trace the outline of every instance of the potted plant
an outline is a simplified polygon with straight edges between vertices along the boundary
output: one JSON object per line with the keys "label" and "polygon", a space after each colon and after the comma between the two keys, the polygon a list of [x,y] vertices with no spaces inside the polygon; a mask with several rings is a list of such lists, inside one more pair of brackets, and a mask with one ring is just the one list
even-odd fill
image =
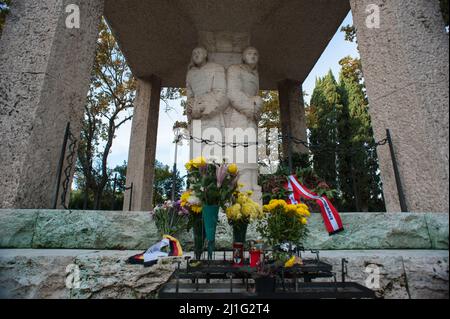
{"label": "potted plant", "polygon": [[208,259],[212,259],[212,255],[215,248],[215,236],[219,210],[221,208],[225,209],[227,204],[231,199],[234,192],[236,191],[239,174],[237,166],[234,164],[229,165],[225,162],[219,163],[213,162],[209,164],[203,156],[190,161],[186,165],[188,172],[188,180],[192,189],[199,198],[202,203],[202,218],[205,230],[206,238],[208,242]]}

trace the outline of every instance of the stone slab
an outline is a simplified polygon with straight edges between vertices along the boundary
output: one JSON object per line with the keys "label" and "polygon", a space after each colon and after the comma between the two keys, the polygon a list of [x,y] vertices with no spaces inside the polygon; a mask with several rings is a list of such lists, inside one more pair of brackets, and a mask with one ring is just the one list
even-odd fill
{"label": "stone slab", "polygon": [[[142,250],[159,240],[156,227],[148,212],[69,211],[51,210],[0,210],[0,248],[38,248],[71,249],[111,249],[115,250],[136,249]],[[309,237],[305,240],[304,247],[310,249],[330,250],[387,249],[448,249],[448,214],[440,213],[341,213],[345,231],[330,237],[324,227],[320,214],[312,214],[309,226]],[[232,245],[232,230],[224,215],[220,213],[220,219],[216,235],[216,248],[221,249],[230,249]],[[192,233],[187,233],[180,237],[184,250],[190,250],[193,246]],[[259,239],[255,225],[251,224],[248,230],[248,239]]]}
{"label": "stone slab", "polygon": [[153,298],[159,286],[167,281],[175,268],[172,258],[153,267],[148,268],[138,265],[131,265],[126,263],[127,258],[139,252],[136,251],[100,251],[78,250],[0,250],[0,298],[29,299],[98,299],[109,298],[132,299]]}
{"label": "stone slab", "polygon": [[77,211],[40,211],[36,223],[36,229],[33,244],[33,248],[55,248],[78,249],[114,249],[118,250],[131,249],[144,249],[149,247],[153,243],[159,240],[156,227],[150,218],[149,213],[125,212]]}
{"label": "stone slab", "polygon": [[[158,290],[169,278],[175,268],[177,258],[169,258],[150,268],[145,268],[140,265],[128,265],[125,260],[138,252],[133,250],[121,251],[18,249],[0,249],[0,298],[13,298],[78,299],[115,298],[129,299],[136,298],[154,298]],[[332,264],[337,276],[337,280],[341,281],[341,262],[343,257],[348,261],[346,281],[357,282],[374,290],[378,297],[389,299],[448,299],[448,251],[438,250],[341,250],[337,251],[320,251],[321,260]],[[312,257],[309,253],[303,257]],[[374,273],[380,275],[373,278]],[[79,277],[79,282],[73,279]]]}
{"label": "stone slab", "polygon": [[27,210],[10,210],[6,209],[0,211],[0,247],[5,248],[28,248],[32,247],[33,238],[35,230],[36,220],[38,215],[37,211]]}

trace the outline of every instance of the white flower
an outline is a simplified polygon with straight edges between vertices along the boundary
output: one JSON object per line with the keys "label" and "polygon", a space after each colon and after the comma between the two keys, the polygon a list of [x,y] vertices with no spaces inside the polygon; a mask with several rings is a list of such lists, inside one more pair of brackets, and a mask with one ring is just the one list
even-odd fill
{"label": "white flower", "polygon": [[188,198],[187,202],[188,202],[190,206],[195,205],[200,205],[201,203],[200,199],[196,196],[194,194],[190,194],[192,195]]}

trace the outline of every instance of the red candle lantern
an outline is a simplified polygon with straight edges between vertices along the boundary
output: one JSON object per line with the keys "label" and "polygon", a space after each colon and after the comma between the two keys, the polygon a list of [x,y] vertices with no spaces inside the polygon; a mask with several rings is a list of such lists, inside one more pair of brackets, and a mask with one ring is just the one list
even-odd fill
{"label": "red candle lantern", "polygon": [[261,256],[261,251],[256,249],[251,251],[250,252],[250,267],[254,268],[258,266],[260,262]]}

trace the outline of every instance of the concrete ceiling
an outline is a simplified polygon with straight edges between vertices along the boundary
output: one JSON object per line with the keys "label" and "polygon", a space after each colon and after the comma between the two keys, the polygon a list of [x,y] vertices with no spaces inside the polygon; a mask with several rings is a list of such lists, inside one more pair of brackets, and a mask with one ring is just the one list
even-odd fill
{"label": "concrete ceiling", "polygon": [[303,82],[310,72],[349,11],[350,7],[348,0],[106,0],[105,15],[135,76],[140,77],[147,77],[154,74],[162,78],[163,86],[176,87],[184,87],[186,73],[192,50],[198,43],[199,31],[225,31],[250,33],[252,45],[259,49],[261,58],[260,67],[261,89],[276,89],[278,81],[288,78]]}

